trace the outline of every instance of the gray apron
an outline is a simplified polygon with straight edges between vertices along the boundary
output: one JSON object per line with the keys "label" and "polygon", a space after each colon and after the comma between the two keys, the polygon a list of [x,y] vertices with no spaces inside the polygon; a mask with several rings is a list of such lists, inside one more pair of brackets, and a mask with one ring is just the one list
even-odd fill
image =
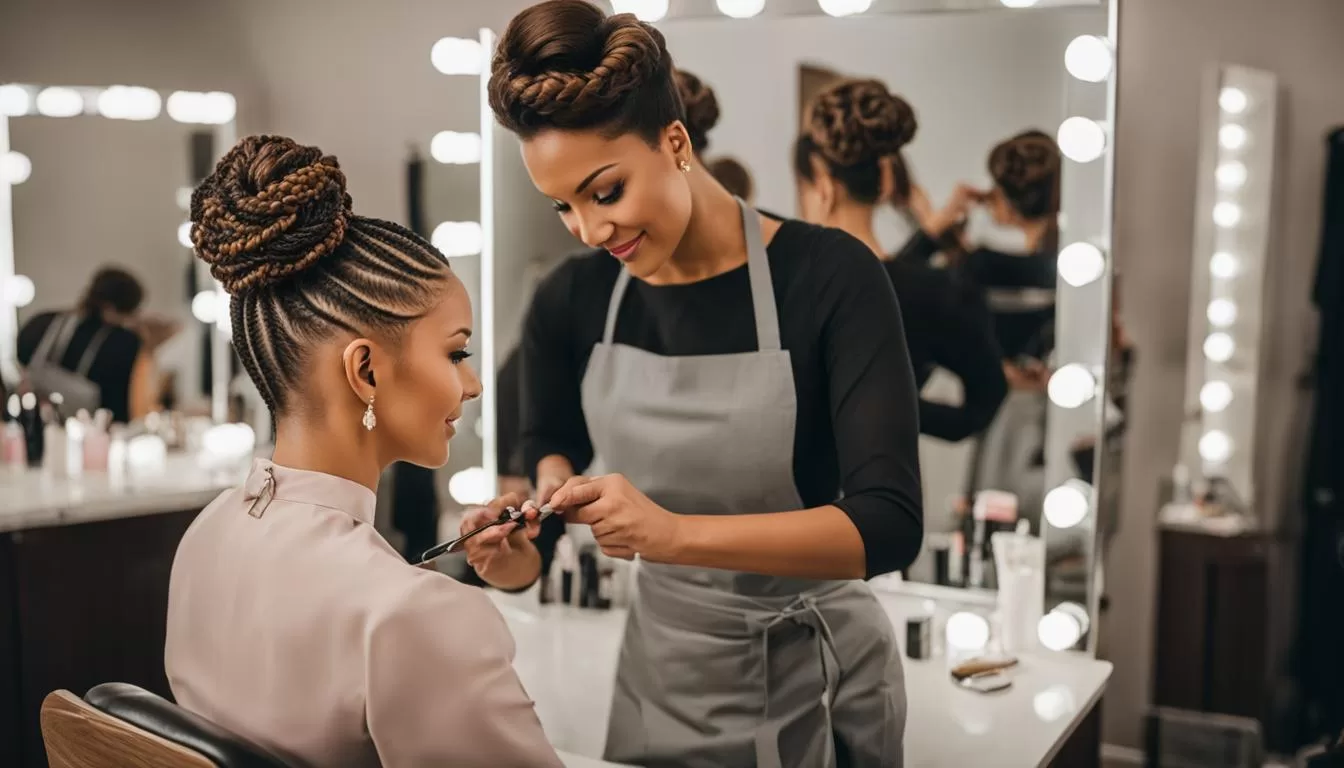
{"label": "gray apron", "polygon": [[[655,768],[690,766],[784,768],[901,767],[906,694],[892,624],[865,583],[853,581],[815,581],[641,562],[619,662],[605,759]],[[772,283],[757,214],[740,202],[748,250],[748,266],[759,351],[735,354],[669,357],[614,343],[615,322],[631,276],[623,269],[612,292],[602,341],[594,346],[582,384],[582,403],[591,440],[605,470],[624,474],[632,484],[667,509],[686,514],[737,514],[794,510],[804,507],[792,479],[796,402],[790,354],[782,349]]]}

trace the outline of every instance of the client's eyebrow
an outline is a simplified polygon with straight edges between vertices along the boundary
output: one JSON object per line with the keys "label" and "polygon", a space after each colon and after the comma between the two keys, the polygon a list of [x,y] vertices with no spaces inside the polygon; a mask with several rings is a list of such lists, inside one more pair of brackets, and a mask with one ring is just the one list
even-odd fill
{"label": "client's eyebrow", "polygon": [[606,170],[614,167],[617,163],[610,163],[597,169],[588,175],[575,189],[575,194],[581,194],[593,181],[596,177]]}

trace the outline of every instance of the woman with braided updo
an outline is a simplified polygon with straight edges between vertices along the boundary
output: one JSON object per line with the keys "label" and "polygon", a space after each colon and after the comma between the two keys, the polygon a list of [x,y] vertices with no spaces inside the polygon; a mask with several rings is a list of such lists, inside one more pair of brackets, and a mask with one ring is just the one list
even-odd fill
{"label": "woman with braided updo", "polygon": [[[230,296],[234,348],[271,411],[276,428],[273,459],[256,461],[242,487],[225,492],[196,518],[180,543],[171,573],[165,666],[177,703],[297,764],[331,766],[560,766],[511,664],[513,641],[502,618],[484,593],[431,570],[411,566],[373,528],[376,484],[382,471],[394,461],[441,467],[464,402],[480,395],[480,382],[466,361],[472,314],[468,295],[442,255],[422,238],[396,224],[356,215],[336,158],[283,137],[245,138],[224,157],[191,198],[192,239],[197,253]],[[518,543],[535,534],[535,523],[510,535]],[[523,501],[516,498],[495,501],[494,510]]]}
{"label": "woman with braided updo", "polygon": [[916,118],[910,105],[877,80],[853,80],[838,83],[821,92],[809,109],[807,127],[795,144],[795,170],[803,218],[845,230],[866,244],[880,258],[898,297],[917,382],[921,388],[938,366],[961,379],[964,399],[960,406],[920,399],[920,432],[948,441],[961,441],[981,431],[990,423],[1008,391],[988,310],[982,298],[944,271],[934,269],[916,258],[897,259],[886,254],[875,235],[874,220],[878,204],[907,202],[914,193],[900,152],[916,133]]}
{"label": "woman with braided updo", "polygon": [[[906,567],[923,539],[916,393],[897,302],[881,267],[860,242],[839,230],[765,218],[733,197],[694,161],[695,149],[662,33],[629,14],[609,16],[584,0],[549,0],[515,16],[498,43],[488,89],[496,119],[519,136],[528,174],[574,236],[594,250],[560,265],[538,288],[523,328],[523,449],[539,495],[573,523],[587,525],[607,555],[639,559],[637,602],[627,623],[608,729],[607,759],[640,765],[901,766],[905,708],[903,678],[892,626],[862,578]],[[497,568],[531,554],[515,548],[478,573],[497,586],[522,586]]]}

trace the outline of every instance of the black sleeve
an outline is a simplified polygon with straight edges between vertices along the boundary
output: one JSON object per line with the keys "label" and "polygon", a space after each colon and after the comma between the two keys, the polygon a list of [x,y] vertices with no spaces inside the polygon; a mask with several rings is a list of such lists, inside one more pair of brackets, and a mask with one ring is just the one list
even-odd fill
{"label": "black sleeve", "polygon": [[56,316],[54,313],[43,313],[33,317],[23,324],[17,336],[17,343],[16,356],[20,365],[27,366],[31,364],[34,355],[43,335]]}
{"label": "black sleeve", "polygon": [[850,516],[864,541],[867,577],[904,569],[913,562],[923,543],[922,496],[918,450],[918,396],[901,316],[894,290],[883,266],[862,243],[838,231],[826,251],[819,282],[818,307],[823,311],[820,350],[826,369],[830,409],[843,497],[835,504]]}
{"label": "black sleeve", "polygon": [[547,456],[556,454],[565,456],[577,472],[584,471],[594,456],[583,413],[580,390],[587,350],[579,351],[572,319],[577,310],[572,299],[577,261],[572,260],[558,268],[539,285],[526,315],[520,347],[521,364],[521,439],[524,467],[529,478],[535,483],[538,462]]}
{"label": "black sleeve", "polygon": [[940,246],[936,239],[931,236],[921,228],[913,234],[895,255],[895,259],[910,259],[922,264],[927,264],[940,250]]}
{"label": "black sleeve", "polygon": [[983,431],[993,419],[1007,394],[1008,387],[1002,366],[1002,354],[995,337],[990,313],[978,296],[949,287],[939,301],[942,320],[939,331],[932,335],[932,362],[957,376],[962,381],[963,403],[959,406],[933,402],[921,398],[919,404],[920,422],[922,433],[944,440],[956,442]]}
{"label": "black sleeve", "polygon": [[1006,288],[1025,287],[1052,289],[1056,286],[1056,268],[1053,258],[1036,255],[1025,256],[1005,253],[987,248],[980,248],[972,253],[969,260],[970,272],[974,280],[981,286]]}

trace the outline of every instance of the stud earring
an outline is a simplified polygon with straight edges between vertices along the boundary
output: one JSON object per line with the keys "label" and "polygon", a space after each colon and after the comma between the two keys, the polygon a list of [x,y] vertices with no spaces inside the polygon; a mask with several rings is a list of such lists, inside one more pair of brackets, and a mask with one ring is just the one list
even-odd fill
{"label": "stud earring", "polygon": [[689,173],[691,170],[691,166],[688,161],[684,160],[679,160],[679,170],[684,173]]}
{"label": "stud earring", "polygon": [[375,428],[377,421],[374,411],[374,398],[371,396],[362,418],[362,424],[366,431],[371,431]]}

